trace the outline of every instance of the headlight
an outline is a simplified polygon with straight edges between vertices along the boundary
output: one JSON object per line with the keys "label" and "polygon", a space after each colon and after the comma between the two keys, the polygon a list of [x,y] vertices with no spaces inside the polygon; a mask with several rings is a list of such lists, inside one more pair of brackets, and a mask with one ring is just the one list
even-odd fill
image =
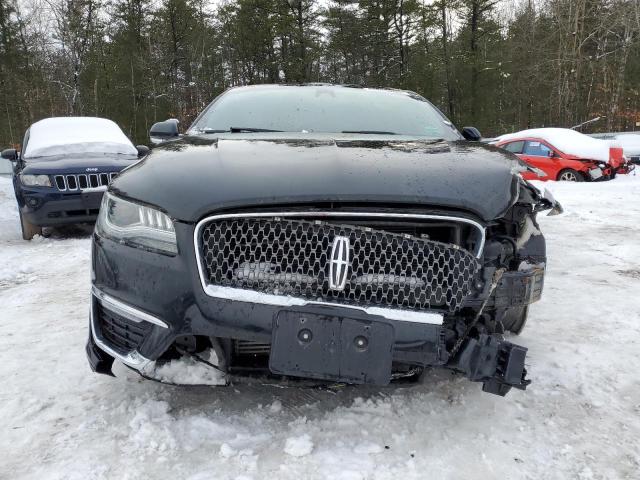
{"label": "headlight", "polygon": [[175,232],[172,220],[167,215],[156,209],[119,198],[105,192],[96,225],[96,233],[101,236],[134,247],[152,250],[171,255],[177,254],[177,245]]}
{"label": "headlight", "polygon": [[24,174],[20,176],[22,184],[26,186],[31,186],[52,187],[50,179],[48,175],[34,175]]}

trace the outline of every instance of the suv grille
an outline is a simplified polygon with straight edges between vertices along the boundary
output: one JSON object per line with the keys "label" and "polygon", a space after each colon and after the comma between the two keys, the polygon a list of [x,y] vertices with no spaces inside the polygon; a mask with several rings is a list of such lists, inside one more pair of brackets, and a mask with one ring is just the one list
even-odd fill
{"label": "suv grille", "polygon": [[76,174],[64,175],[56,175],[54,178],[56,187],[61,191],[70,191],[81,190],[89,188],[96,188],[108,185],[118,174],[114,172],[115,173]]}
{"label": "suv grille", "polygon": [[135,322],[127,319],[105,308],[98,302],[97,309],[100,332],[104,340],[115,350],[122,354],[126,354],[137,349],[144,339],[147,334],[151,331],[152,325],[146,322]]}
{"label": "suv grille", "polygon": [[[469,293],[479,265],[473,254],[457,246],[420,238],[373,229],[363,226],[341,225],[317,221],[270,218],[236,218],[208,222],[201,230],[200,237],[205,284],[254,290],[265,293],[301,297],[312,300],[368,306],[397,307],[416,310],[435,309],[454,311],[460,307],[463,300]],[[330,287],[330,268],[333,242],[336,236],[347,237],[349,250],[346,282],[343,289]]]}

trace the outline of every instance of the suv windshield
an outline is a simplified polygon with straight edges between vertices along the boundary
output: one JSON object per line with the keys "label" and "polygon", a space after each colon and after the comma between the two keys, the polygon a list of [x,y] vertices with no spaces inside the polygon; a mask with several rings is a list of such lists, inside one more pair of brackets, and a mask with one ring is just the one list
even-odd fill
{"label": "suv windshield", "polygon": [[230,90],[216,99],[193,124],[189,133],[254,132],[274,131],[281,132],[310,132],[333,133],[390,134],[454,140],[460,139],[459,134],[439,111],[422,97],[404,92],[357,88],[322,86],[262,86]]}

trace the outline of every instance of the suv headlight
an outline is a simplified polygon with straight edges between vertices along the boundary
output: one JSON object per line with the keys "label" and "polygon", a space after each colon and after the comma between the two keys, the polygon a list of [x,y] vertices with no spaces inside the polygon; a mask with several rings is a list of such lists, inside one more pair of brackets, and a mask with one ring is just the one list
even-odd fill
{"label": "suv headlight", "polygon": [[51,187],[52,185],[50,179],[48,175],[39,175],[21,174],[20,177],[21,183],[26,186],[32,186]]}
{"label": "suv headlight", "polygon": [[142,205],[105,193],[102,202],[99,215],[96,224],[96,233],[101,236],[134,247],[151,250],[166,254],[173,255],[177,254],[177,245],[175,232],[172,220],[165,214],[157,209]]}

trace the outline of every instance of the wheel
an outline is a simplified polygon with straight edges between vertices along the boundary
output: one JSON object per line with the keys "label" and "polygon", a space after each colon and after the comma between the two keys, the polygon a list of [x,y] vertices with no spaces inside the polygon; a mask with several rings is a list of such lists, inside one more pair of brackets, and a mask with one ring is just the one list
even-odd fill
{"label": "wheel", "polygon": [[528,314],[528,306],[524,307],[515,307],[507,309],[502,319],[502,323],[506,331],[509,331],[517,335],[521,333],[525,326]]}
{"label": "wheel", "polygon": [[30,223],[25,219],[19,210],[19,214],[21,223],[22,236],[24,240],[31,240],[36,235],[42,235],[42,227],[34,225]]}
{"label": "wheel", "polygon": [[569,168],[563,170],[559,172],[557,179],[559,181],[564,181],[581,182],[585,180],[582,174],[575,170]]}

